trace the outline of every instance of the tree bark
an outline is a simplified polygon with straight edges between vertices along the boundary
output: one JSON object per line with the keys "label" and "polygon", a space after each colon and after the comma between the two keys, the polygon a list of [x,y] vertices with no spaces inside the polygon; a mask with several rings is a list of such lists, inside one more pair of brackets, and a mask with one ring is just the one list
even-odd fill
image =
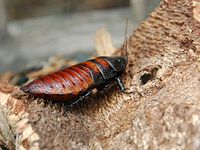
{"label": "tree bark", "polygon": [[200,149],[200,91],[200,65],[199,61],[200,51],[200,18],[199,14],[200,6],[200,2],[192,0],[179,1],[177,0],[164,0],[160,5],[150,16],[150,17],[139,26],[128,39],[128,64],[125,72],[123,78],[126,87],[134,93],[130,94],[124,94],[120,92],[116,85],[111,86],[108,90],[98,92],[87,98],[83,101],[71,107],[67,107],[63,104],[59,103],[54,103],[29,96],[20,92],[17,88],[7,84],[0,84],[0,115],[0,119],[4,126],[0,126],[0,144],[9,148],[28,149],[173,149]]}

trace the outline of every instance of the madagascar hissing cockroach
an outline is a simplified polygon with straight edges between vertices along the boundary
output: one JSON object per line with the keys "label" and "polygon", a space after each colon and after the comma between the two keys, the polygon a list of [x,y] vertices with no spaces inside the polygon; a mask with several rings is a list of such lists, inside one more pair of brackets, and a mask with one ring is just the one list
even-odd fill
{"label": "madagascar hissing cockroach", "polygon": [[[128,61],[127,56],[127,48],[126,49],[126,56],[104,57],[98,57],[72,66],[67,68],[44,76],[39,78],[20,88],[23,91],[38,97],[43,97],[49,99],[60,101],[64,101],[70,104],[74,103],[83,98],[91,93],[93,89],[103,89],[109,86],[113,81],[117,81],[121,91],[125,92],[125,88],[120,78],[126,67]],[[127,42],[126,45],[127,46]]]}

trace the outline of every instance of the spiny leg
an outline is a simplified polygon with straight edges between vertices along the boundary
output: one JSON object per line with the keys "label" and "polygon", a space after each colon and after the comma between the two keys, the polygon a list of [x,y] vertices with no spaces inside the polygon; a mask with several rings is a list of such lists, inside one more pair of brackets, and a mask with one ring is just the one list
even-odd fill
{"label": "spiny leg", "polygon": [[129,92],[128,93],[127,88],[126,89],[121,79],[119,77],[117,78],[116,79],[117,83],[120,89],[123,93],[128,94],[132,93],[134,92]]}
{"label": "spiny leg", "polygon": [[83,99],[92,93],[92,91],[88,91],[85,95],[81,96],[75,101],[68,106],[72,106],[76,104]]}
{"label": "spiny leg", "polygon": [[108,88],[112,83],[113,82],[109,82],[109,83],[95,88],[98,90],[104,90]]}

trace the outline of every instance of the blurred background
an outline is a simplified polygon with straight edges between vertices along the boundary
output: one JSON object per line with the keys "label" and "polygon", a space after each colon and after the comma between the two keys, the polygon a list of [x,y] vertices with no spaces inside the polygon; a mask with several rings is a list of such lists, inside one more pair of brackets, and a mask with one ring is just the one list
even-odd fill
{"label": "blurred background", "polygon": [[115,47],[120,47],[123,43],[125,28],[125,18],[128,17],[129,21],[128,34],[130,35],[132,32],[138,25],[141,21],[145,20],[153,9],[159,5],[160,0],[117,0],[113,1],[109,0],[37,0],[0,0],[0,73],[8,71],[18,72],[31,65],[36,65],[42,62],[48,61],[49,58],[56,55],[63,56],[67,59],[80,59],[77,61],[82,61],[91,55],[95,55],[94,51],[95,47],[94,37],[96,32],[101,28],[105,28],[111,35]]}

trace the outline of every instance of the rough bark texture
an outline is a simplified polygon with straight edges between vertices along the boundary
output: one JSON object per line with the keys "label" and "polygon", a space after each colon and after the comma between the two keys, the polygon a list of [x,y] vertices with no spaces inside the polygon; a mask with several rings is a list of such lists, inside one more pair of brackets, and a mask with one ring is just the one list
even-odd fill
{"label": "rough bark texture", "polygon": [[87,98],[83,101],[71,107],[66,107],[62,104],[53,103],[24,95],[14,88],[7,85],[1,85],[0,107],[6,109],[4,114],[8,125],[7,127],[0,127],[1,133],[9,142],[5,143],[6,140],[0,140],[9,147],[13,147],[29,149],[107,149],[193,149],[200,149],[200,72],[199,54],[200,52],[200,27],[199,18],[200,2],[189,0],[182,1],[174,0],[164,0],[161,4],[150,16],[146,21],[142,23],[129,39],[128,46],[128,51],[129,63],[123,78],[128,88],[134,93],[127,95],[120,92],[116,86],[111,87],[105,91],[99,92]]}

